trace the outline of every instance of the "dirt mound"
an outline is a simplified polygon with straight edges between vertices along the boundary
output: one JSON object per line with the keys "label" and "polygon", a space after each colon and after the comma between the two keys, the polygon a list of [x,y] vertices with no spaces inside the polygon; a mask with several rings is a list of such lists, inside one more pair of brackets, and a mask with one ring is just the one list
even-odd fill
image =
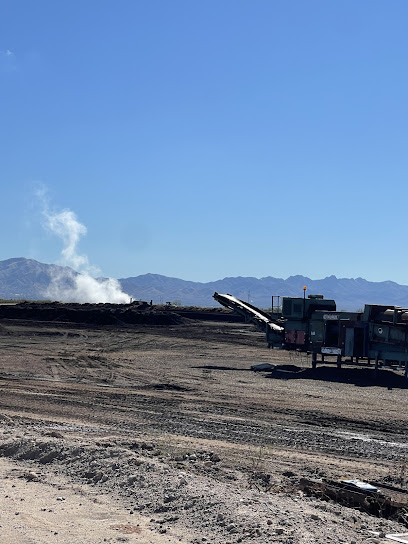
{"label": "dirt mound", "polygon": [[181,306],[177,307],[173,306],[164,306],[161,308],[165,311],[174,311],[179,315],[186,318],[195,320],[206,321],[233,322],[243,322],[244,318],[228,309],[222,307],[210,308],[194,307],[196,306],[186,307]]}
{"label": "dirt mound", "polygon": [[[69,475],[77,484],[93,485],[102,490],[119,491],[123,497],[131,499],[133,510],[148,514],[151,519],[153,532],[163,532],[163,526],[172,527],[181,532],[192,531],[203,534],[210,533],[217,542],[225,543],[230,533],[251,534],[255,537],[263,533],[266,539],[271,537],[273,532],[265,517],[261,519],[258,513],[258,491],[246,489],[246,505],[245,512],[236,513],[230,504],[233,485],[221,481],[219,487],[213,486],[212,477],[219,471],[220,457],[212,451],[202,450],[189,451],[181,455],[163,451],[159,444],[152,442],[139,442],[114,439],[91,441],[87,444],[76,445],[63,439],[46,440],[37,436],[18,440],[12,439],[0,444],[0,457],[7,457],[20,461],[29,461],[35,470],[36,464],[47,465],[47,470],[51,470],[55,464],[61,472]],[[33,473],[37,478],[39,473],[32,470],[21,475],[26,479],[31,479]]]}
{"label": "dirt mound", "polygon": [[66,322],[91,325],[112,325],[135,324],[160,325],[166,326],[186,323],[186,319],[173,310],[167,312],[161,308],[153,307],[147,304],[118,305],[108,304],[64,304],[55,302],[53,303],[25,303],[0,307],[0,318],[54,322]]}

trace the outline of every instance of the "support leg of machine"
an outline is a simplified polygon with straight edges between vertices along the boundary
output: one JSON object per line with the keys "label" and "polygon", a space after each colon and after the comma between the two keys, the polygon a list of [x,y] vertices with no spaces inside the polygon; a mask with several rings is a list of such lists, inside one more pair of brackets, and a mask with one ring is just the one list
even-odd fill
{"label": "support leg of machine", "polygon": [[340,369],[341,367],[342,357],[340,353],[337,357],[337,368]]}
{"label": "support leg of machine", "polygon": [[378,354],[376,354],[375,361],[375,377],[377,377],[378,371],[379,362],[379,358]]}
{"label": "support leg of machine", "polygon": [[318,353],[314,352],[312,354],[312,368],[315,369],[317,365],[317,354]]}

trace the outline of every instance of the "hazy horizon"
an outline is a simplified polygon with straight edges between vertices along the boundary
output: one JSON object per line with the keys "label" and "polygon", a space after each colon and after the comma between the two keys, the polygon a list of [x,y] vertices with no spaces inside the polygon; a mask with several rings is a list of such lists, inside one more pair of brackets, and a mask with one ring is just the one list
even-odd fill
{"label": "hazy horizon", "polygon": [[[240,275],[219,277],[214,279],[203,282],[192,280],[193,279],[174,276],[169,276],[156,271],[149,271],[142,274],[129,274],[115,279],[120,280],[139,277],[148,275],[165,277],[171,279],[175,279],[188,282],[199,283],[212,283],[228,279],[254,279],[259,280],[271,278],[273,279],[285,281],[292,278],[298,278],[296,277],[307,279],[313,282],[333,278],[337,280],[360,280],[371,283],[395,283],[402,286],[408,286],[408,284],[402,284],[389,279],[381,280],[377,282],[373,282],[362,277],[342,277],[332,274],[328,276],[313,278],[300,273],[294,273],[284,277],[270,275],[261,277],[253,276],[244,276]],[[57,262],[51,263],[42,262],[35,259],[29,258],[19,256],[21,257],[11,257],[0,261],[0,262],[4,262],[17,259],[32,260],[48,266],[58,266],[63,267],[68,266]],[[94,275],[95,279],[109,279],[105,276],[102,276]]]}

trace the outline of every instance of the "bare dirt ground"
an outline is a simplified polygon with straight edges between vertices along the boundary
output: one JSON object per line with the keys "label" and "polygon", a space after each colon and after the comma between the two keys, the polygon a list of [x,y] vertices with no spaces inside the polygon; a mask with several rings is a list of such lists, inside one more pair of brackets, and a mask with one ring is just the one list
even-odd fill
{"label": "bare dirt ground", "polygon": [[[32,544],[159,543],[237,543],[242,542],[302,544],[311,543],[391,542],[384,535],[407,532],[408,527],[394,520],[379,518],[347,506],[305,495],[299,487],[300,478],[327,479],[353,478],[402,486],[406,485],[408,417],[404,379],[384,371],[377,382],[372,379],[372,370],[323,368],[311,373],[306,356],[266,349],[264,335],[243,323],[199,321],[162,325],[124,324],[99,326],[57,322],[3,319],[0,332],[0,543]],[[251,372],[251,365],[268,362],[283,366],[272,374]]]}

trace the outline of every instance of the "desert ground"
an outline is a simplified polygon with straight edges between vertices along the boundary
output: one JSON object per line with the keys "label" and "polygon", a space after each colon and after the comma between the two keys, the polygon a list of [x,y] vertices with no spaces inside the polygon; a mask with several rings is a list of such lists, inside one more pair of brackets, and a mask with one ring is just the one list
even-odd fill
{"label": "desert ground", "polygon": [[[118,319],[113,323],[71,321],[59,311],[58,316],[44,313],[40,319],[14,314],[2,315],[0,326],[0,544],[91,544],[124,542],[150,544],[247,543],[391,543],[387,535],[408,532],[404,509],[399,516],[379,517],[354,506],[308,494],[300,484],[302,479],[321,480],[357,479],[401,488],[401,497],[407,486],[408,421],[406,381],[397,372],[383,369],[375,380],[371,369],[322,366],[313,372],[307,355],[266,348],[264,335],[251,325],[234,320],[198,319],[167,312],[167,318],[130,323]],[[250,366],[263,363],[276,365],[274,372],[253,372]]]}

